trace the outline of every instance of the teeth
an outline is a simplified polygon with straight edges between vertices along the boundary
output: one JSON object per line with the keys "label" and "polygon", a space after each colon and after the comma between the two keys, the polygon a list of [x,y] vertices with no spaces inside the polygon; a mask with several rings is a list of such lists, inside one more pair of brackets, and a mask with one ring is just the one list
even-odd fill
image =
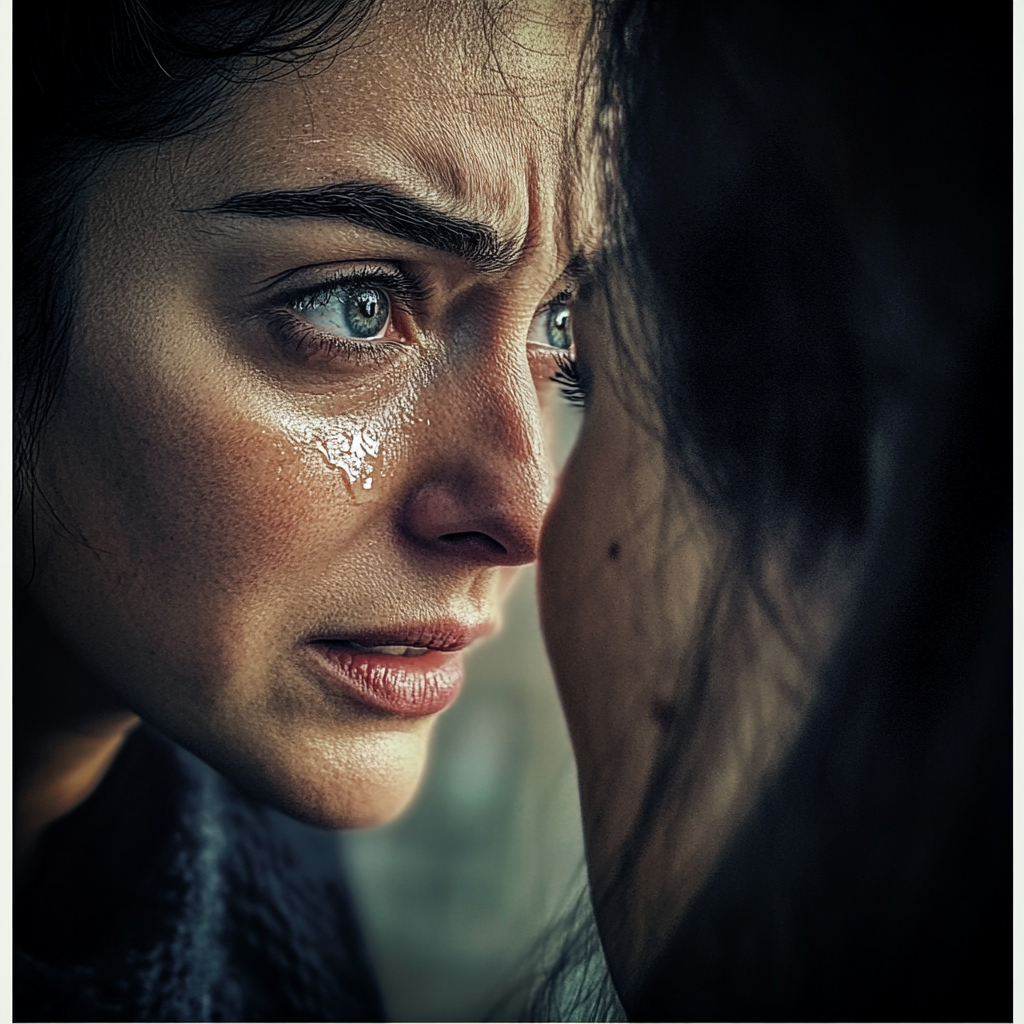
{"label": "teeth", "polygon": [[426,654],[430,648],[394,645],[374,646],[365,646],[349,640],[346,645],[363,653],[376,653],[385,655],[405,657],[417,657]]}

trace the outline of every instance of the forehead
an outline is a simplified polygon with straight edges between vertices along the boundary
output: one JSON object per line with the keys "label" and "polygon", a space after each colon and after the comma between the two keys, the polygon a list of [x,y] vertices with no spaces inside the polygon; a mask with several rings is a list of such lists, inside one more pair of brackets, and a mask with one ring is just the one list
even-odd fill
{"label": "forehead", "polygon": [[219,182],[251,189],[312,188],[340,181],[384,182],[465,218],[495,226],[503,236],[518,237],[527,245],[542,235],[560,235],[558,249],[592,248],[596,237],[593,192],[583,156],[588,115],[581,87],[581,54],[590,5],[577,2],[484,3],[474,0],[423,3],[406,0],[382,0],[358,34],[318,63],[254,85],[238,101],[225,127],[188,150],[192,171],[205,167],[206,195],[192,197],[200,203],[220,201]]}

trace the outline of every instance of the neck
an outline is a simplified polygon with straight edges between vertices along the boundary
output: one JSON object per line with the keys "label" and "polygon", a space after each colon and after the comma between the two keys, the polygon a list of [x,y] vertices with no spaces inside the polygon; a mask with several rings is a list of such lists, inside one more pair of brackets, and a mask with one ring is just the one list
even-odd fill
{"label": "neck", "polygon": [[80,805],[99,784],[130,731],[138,724],[138,717],[82,666],[50,629],[29,598],[17,588],[14,605],[14,862],[16,886],[25,882],[39,838],[47,827]]}

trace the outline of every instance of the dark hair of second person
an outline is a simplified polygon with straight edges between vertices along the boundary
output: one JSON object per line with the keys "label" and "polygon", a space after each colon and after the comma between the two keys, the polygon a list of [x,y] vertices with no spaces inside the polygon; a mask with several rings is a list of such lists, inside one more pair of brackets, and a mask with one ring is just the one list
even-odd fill
{"label": "dark hair of second person", "polygon": [[[718,585],[702,607],[705,627],[670,696],[651,705],[661,734],[641,791],[623,794],[636,751],[611,746],[622,771],[594,756],[587,731],[627,715],[634,674],[615,690],[612,660],[583,680],[586,643],[559,659],[572,629],[566,574],[593,581],[627,562],[629,536],[605,535],[599,561],[585,502],[564,511],[573,463],[549,519],[540,568],[546,634],[576,744],[597,919],[619,993],[630,1020],[1006,1019],[1011,998],[1010,373],[1010,15],[845,3],[818,10],[805,5],[629,0],[608,6],[603,127],[609,152],[613,238],[606,290],[611,369],[587,365],[587,326],[578,320],[579,367],[568,369],[587,401],[584,439],[598,402],[597,368],[723,538]],[[692,893],[649,897],[672,922],[668,931],[626,921],[653,868],[668,863],[690,838],[672,829],[705,779],[717,721],[748,699],[712,670],[723,649],[755,642],[727,604],[741,586],[757,597],[761,621],[786,641],[787,613],[771,568],[782,550],[784,584],[796,590],[839,579],[834,628],[813,668],[813,691],[794,696],[799,723],[780,758],[770,759]],[[673,589],[653,555],[645,591]],[[631,821],[621,842],[613,824],[628,802]],[[594,614],[591,582],[575,624]],[[558,546],[573,534],[585,538],[564,558]],[[662,528],[678,507],[665,489]],[[568,693],[574,671],[586,695]]]}

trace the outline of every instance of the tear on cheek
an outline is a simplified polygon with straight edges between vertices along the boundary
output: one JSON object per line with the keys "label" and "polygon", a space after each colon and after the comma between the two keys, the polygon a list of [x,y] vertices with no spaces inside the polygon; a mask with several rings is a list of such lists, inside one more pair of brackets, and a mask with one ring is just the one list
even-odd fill
{"label": "tear on cheek", "polygon": [[315,423],[292,423],[287,426],[287,434],[294,443],[332,471],[340,474],[346,482],[353,501],[358,504],[372,499],[375,481],[379,480],[381,465],[381,433],[370,426],[347,423],[320,422]]}

